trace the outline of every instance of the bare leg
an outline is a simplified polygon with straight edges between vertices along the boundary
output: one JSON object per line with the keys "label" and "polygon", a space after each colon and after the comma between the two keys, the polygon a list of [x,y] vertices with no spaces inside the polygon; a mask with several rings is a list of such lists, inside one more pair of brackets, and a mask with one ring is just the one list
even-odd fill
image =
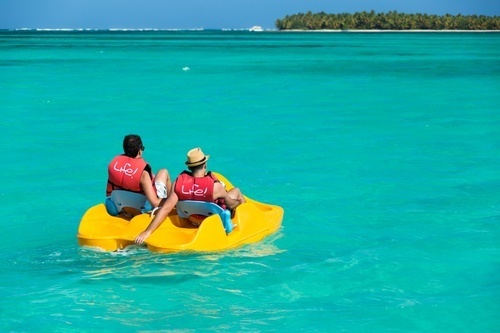
{"label": "bare leg", "polygon": [[172,182],[169,173],[167,169],[160,169],[157,173],[155,177],[155,183],[156,181],[164,183],[166,186],[167,191],[167,195],[170,195],[172,192]]}

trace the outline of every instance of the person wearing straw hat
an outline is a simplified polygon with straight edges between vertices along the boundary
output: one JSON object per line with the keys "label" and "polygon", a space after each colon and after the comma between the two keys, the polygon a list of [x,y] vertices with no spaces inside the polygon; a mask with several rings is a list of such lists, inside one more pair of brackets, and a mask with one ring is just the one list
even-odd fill
{"label": "person wearing straw hat", "polygon": [[171,195],[169,195],[163,206],[158,211],[154,218],[146,229],[135,238],[135,243],[141,244],[161,225],[178,201],[187,200],[192,200],[209,202],[213,202],[224,208],[233,211],[236,207],[245,202],[244,196],[238,188],[233,188],[227,192],[225,187],[211,172],[207,172],[207,162],[211,156],[204,154],[200,147],[190,149],[187,155],[187,160],[185,163],[190,171],[183,171],[177,178],[173,184],[172,188],[173,190]]}

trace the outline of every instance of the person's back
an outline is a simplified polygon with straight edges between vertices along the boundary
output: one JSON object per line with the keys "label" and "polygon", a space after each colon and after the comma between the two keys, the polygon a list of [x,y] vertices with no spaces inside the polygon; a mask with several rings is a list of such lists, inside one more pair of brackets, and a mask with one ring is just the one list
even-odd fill
{"label": "person's back", "polygon": [[143,158],[131,157],[124,154],[115,157],[108,165],[108,182],[105,195],[110,196],[113,190],[125,190],[144,194],[141,183],[141,178],[143,171],[148,173],[148,178],[152,179],[153,178],[151,167],[147,164]]}
{"label": "person's back", "polygon": [[224,185],[211,172],[207,171],[207,161],[211,155],[205,155],[200,148],[195,148],[188,151],[186,164],[189,170],[181,173],[176,180],[174,190],[178,197],[178,200],[190,200],[210,202],[215,202],[223,208],[232,210],[245,201],[243,196],[238,188],[234,188],[226,192]]}
{"label": "person's back", "polygon": [[[128,191],[144,196],[144,202],[146,198],[152,207],[158,207],[171,191],[171,182],[167,169],[161,169],[155,177],[151,167],[143,158],[144,147],[140,136],[132,134],[124,137],[123,146],[124,153],[115,157],[108,165],[108,179],[106,191],[106,195],[111,201],[115,200],[112,195],[112,191]],[[145,207],[139,207],[137,204],[130,208],[140,212]],[[134,200],[128,202],[142,202],[139,200]],[[115,212],[108,210],[109,213],[114,215]],[[115,201],[115,206],[119,206]]]}

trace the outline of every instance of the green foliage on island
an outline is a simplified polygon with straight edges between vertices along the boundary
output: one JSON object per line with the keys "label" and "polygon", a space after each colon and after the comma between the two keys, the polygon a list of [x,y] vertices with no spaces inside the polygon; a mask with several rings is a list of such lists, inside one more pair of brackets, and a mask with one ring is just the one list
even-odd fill
{"label": "green foliage on island", "polygon": [[408,14],[391,11],[387,13],[375,13],[373,10],[369,12],[357,12],[353,14],[346,13],[332,14],[328,14],[324,12],[314,13],[310,12],[291,15],[287,15],[285,18],[276,20],[275,24],[277,29],[282,30],[389,30],[500,30],[500,17],[495,16],[473,15],[453,15],[447,14],[443,16],[423,14]]}

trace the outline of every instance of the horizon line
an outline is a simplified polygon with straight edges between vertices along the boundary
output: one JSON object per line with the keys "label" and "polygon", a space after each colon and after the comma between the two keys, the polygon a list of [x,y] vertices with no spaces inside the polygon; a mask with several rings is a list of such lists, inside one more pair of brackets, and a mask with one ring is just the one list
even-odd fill
{"label": "horizon line", "polygon": [[28,31],[51,32],[97,32],[101,31],[116,32],[139,32],[147,31],[170,32],[193,31],[234,31],[263,32],[343,32],[500,32],[500,30],[473,30],[445,29],[402,29],[398,30],[394,29],[321,29],[314,30],[300,29],[286,29],[280,30],[276,28],[272,29],[263,28],[262,30],[256,31],[251,28],[188,28],[184,29],[180,28],[0,28],[0,31]]}

